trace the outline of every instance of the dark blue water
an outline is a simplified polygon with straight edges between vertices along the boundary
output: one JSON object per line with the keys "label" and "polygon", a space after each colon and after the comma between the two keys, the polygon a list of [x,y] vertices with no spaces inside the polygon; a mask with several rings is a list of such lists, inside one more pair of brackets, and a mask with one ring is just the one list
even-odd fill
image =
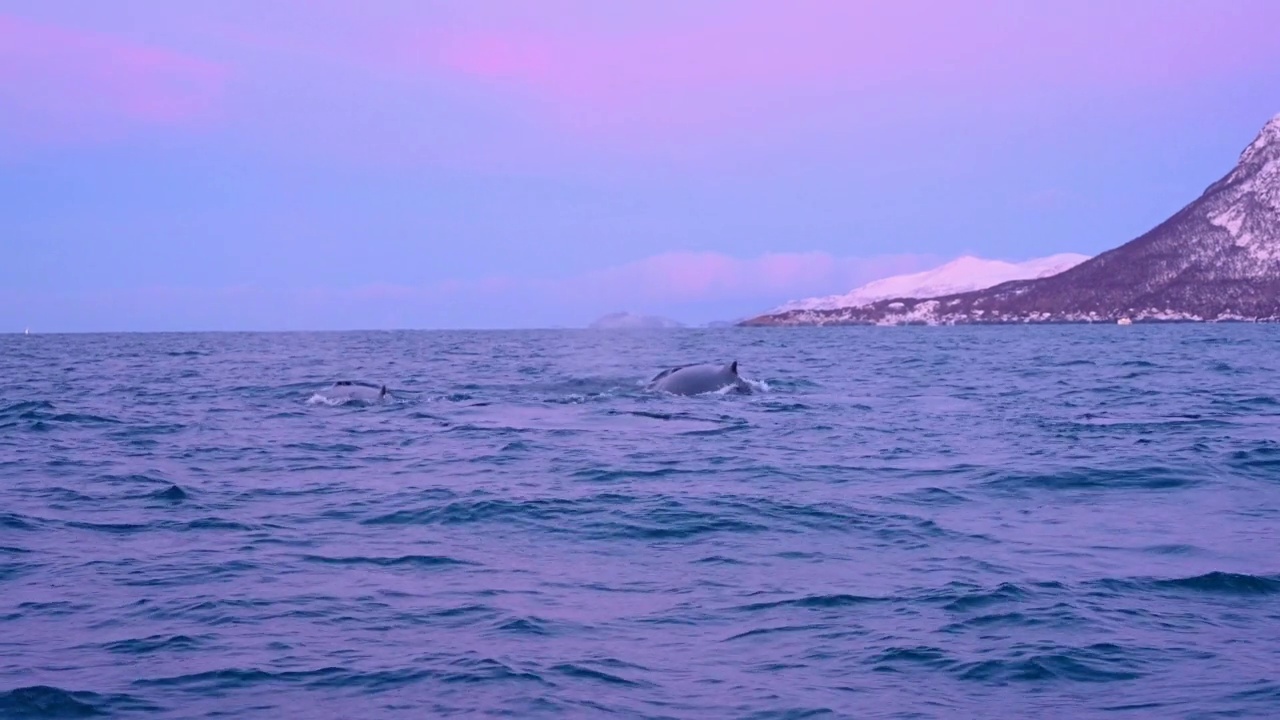
{"label": "dark blue water", "polygon": [[[1274,717],[1280,714],[1280,327],[1235,325],[670,331],[24,336],[0,337],[0,717],[390,718],[456,715],[535,717]],[[673,363],[734,360],[767,390],[747,396],[661,397],[638,384]],[[313,399],[336,378],[388,384],[393,402],[331,406]]]}

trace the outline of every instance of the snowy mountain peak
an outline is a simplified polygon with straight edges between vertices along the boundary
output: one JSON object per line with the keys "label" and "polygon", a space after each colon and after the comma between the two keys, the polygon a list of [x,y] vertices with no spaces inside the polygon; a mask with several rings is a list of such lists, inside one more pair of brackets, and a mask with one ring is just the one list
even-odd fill
{"label": "snowy mountain peak", "polygon": [[772,311],[778,313],[796,310],[824,310],[863,306],[880,300],[900,298],[926,298],[984,289],[1010,281],[1040,278],[1057,274],[1088,260],[1088,256],[1070,253],[1064,253],[1017,263],[979,258],[971,255],[962,256],[943,265],[926,271],[880,279],[857,288],[846,294],[792,301]]}
{"label": "snowy mountain peak", "polygon": [[1262,133],[1264,135],[1269,134],[1273,140],[1280,137],[1280,113],[1278,113],[1269,121],[1265,124]]}
{"label": "snowy mountain peak", "polygon": [[1280,160],[1280,114],[1277,115],[1267,122],[1254,140],[1242,153],[1238,165],[1238,170],[1259,171],[1264,167]]}
{"label": "snowy mountain peak", "polygon": [[1245,149],[1236,167],[1221,181],[1213,185],[1201,200],[1205,205],[1205,216],[1212,225],[1227,231],[1234,246],[1244,251],[1250,262],[1273,271],[1280,269],[1280,235],[1276,231],[1276,219],[1280,212],[1280,114],[1265,125],[1253,142]]}

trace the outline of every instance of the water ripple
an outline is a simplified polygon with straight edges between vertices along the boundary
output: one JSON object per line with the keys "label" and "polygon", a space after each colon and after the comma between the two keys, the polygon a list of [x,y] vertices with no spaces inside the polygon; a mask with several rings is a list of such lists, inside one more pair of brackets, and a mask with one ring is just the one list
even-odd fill
{"label": "water ripple", "polygon": [[[1276,681],[1280,527],[1280,337],[1272,326],[1140,327],[741,329],[621,333],[558,331],[0,336],[0,578],[0,717],[635,717],[1270,717],[1280,700]],[[645,380],[675,363],[736,358],[757,393],[680,399],[644,391]],[[390,387],[394,402],[327,404],[308,400],[340,379]]]}

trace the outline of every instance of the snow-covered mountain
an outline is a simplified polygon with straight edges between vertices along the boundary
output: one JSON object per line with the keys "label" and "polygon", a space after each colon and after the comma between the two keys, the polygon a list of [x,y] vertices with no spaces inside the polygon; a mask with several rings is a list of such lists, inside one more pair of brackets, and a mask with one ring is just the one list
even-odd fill
{"label": "snow-covered mountain", "polygon": [[638,329],[661,328],[682,328],[683,324],[668,318],[644,315],[627,312],[615,312],[603,316],[590,324],[589,329]]}
{"label": "snow-covered mountain", "polygon": [[1062,322],[1173,321],[1280,321],[1280,117],[1272,118],[1242,153],[1235,167],[1174,215],[1140,237],[1051,277],[1009,282],[983,290],[935,297],[883,299],[857,308],[791,310],[747,320],[746,325],[924,324]]}
{"label": "snow-covered mountain", "polygon": [[894,276],[874,281],[844,294],[792,301],[770,312],[780,313],[796,310],[826,310],[861,306],[885,299],[904,298],[929,298],[989,288],[1009,281],[1047,277],[1064,271],[1090,258],[1086,255],[1066,253],[1017,263],[964,256],[934,269],[916,273]]}

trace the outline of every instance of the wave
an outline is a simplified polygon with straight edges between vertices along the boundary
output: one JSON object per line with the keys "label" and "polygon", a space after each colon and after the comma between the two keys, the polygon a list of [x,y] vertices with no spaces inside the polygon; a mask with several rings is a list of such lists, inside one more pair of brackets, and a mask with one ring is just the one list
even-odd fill
{"label": "wave", "polygon": [[954,612],[968,612],[979,609],[984,609],[991,606],[1026,601],[1030,596],[1028,591],[1012,583],[1003,583],[994,589],[990,590],[975,588],[968,592],[959,592],[951,591],[935,596],[929,599],[944,601],[943,609]]}
{"label": "wave", "polygon": [[690,511],[663,513],[656,517],[647,517],[631,521],[584,521],[577,532],[595,538],[621,540],[683,540],[711,534],[744,534],[759,533],[767,530],[766,526],[737,519],[721,517],[713,514]]}
{"label": "wave", "polygon": [[1143,661],[1129,656],[1124,650],[1114,645],[1100,644],[1085,648],[1039,653],[1029,657],[1013,659],[996,659],[954,664],[951,669],[960,679],[986,683],[1067,681],[1079,683],[1101,683],[1137,680],[1146,676]]}
{"label": "wave", "polygon": [[205,635],[194,637],[183,635],[156,635],[148,637],[127,639],[104,643],[101,647],[108,652],[126,655],[140,655],[154,653],[164,653],[188,651],[197,651],[209,645],[209,641],[213,639],[214,635]]}
{"label": "wave", "polygon": [[1095,468],[1066,470],[1049,473],[995,472],[993,477],[984,481],[983,485],[988,488],[1005,492],[1053,491],[1159,491],[1190,487],[1202,484],[1205,479],[1176,466],[1153,466],[1128,469],[1114,468]]}
{"label": "wave", "polygon": [[876,671],[902,672],[912,667],[921,667],[944,672],[962,681],[981,683],[985,685],[1002,685],[1008,683],[1034,683],[1038,686],[1056,682],[1083,683],[1101,683],[1130,681],[1145,677],[1148,673],[1147,653],[1108,643],[1099,643],[1082,647],[1061,646],[1019,649],[1008,657],[964,661],[957,654],[936,646],[904,646],[888,648],[871,657],[869,661]]}
{"label": "wave", "polygon": [[1220,593],[1234,595],[1267,595],[1280,593],[1280,576],[1262,576],[1214,571],[1206,574],[1192,577],[1152,581],[1150,586],[1158,588],[1182,589],[1209,593]]}
{"label": "wave", "polygon": [[1280,480],[1280,443],[1269,440],[1259,443],[1252,448],[1236,450],[1229,454],[1227,464],[1233,469],[1246,474],[1258,476],[1268,480]]}
{"label": "wave", "polygon": [[589,503],[563,499],[544,499],[523,501],[489,500],[468,500],[451,502],[443,506],[418,510],[402,510],[361,521],[367,525],[403,525],[407,524],[446,525],[498,521],[509,521],[513,522],[558,520],[588,514],[595,511]]}
{"label": "wave", "polygon": [[9,428],[20,428],[34,432],[48,432],[69,426],[121,425],[124,421],[116,417],[84,412],[58,412],[54,404],[47,401],[23,401],[0,408],[0,429]]}
{"label": "wave", "polygon": [[0,511],[0,527],[16,530],[32,530],[36,529],[40,521],[25,515],[6,511]]}
{"label": "wave", "polygon": [[600,682],[611,685],[617,685],[636,688],[650,686],[650,683],[626,679],[621,676],[579,664],[569,663],[552,666],[550,671],[575,679],[583,679]]}
{"label": "wave", "polygon": [[22,401],[0,408],[0,419],[16,418],[21,419],[31,419],[53,411],[55,407],[50,401]]}
{"label": "wave", "polygon": [[576,480],[594,483],[616,483],[637,480],[652,480],[682,476],[696,475],[696,471],[680,469],[673,467],[666,467],[646,470],[622,470],[610,468],[594,468],[575,471],[571,476]]}
{"label": "wave", "polygon": [[140,678],[133,683],[139,687],[180,688],[208,693],[224,693],[238,691],[257,686],[281,686],[296,685],[312,689],[335,688],[360,688],[377,691],[390,690],[417,682],[424,678],[441,677],[441,672],[414,668],[369,672],[362,672],[336,666],[330,666],[312,670],[272,671],[256,669],[230,668],[155,678]]}
{"label": "wave", "polygon": [[808,633],[825,629],[827,625],[817,624],[808,624],[804,625],[791,625],[752,629],[738,633],[726,638],[723,642],[730,642],[752,638],[782,634],[799,633]]}
{"label": "wave", "polygon": [[757,612],[785,608],[820,609],[840,608],[873,603],[884,602],[885,598],[847,594],[820,594],[747,604],[738,606],[732,609],[742,612]]}
{"label": "wave", "polygon": [[314,555],[303,555],[302,560],[309,562],[342,566],[355,565],[372,565],[382,567],[403,567],[428,568],[454,566],[474,566],[478,563],[446,556],[408,555],[390,557],[356,556],[337,557]]}
{"label": "wave", "polygon": [[0,694],[0,716],[15,720],[104,716],[132,712],[155,712],[162,708],[131,695],[121,694],[102,694],[85,691],[73,691],[45,685],[38,685],[14,689]]}
{"label": "wave", "polygon": [[1199,575],[1175,578],[1148,578],[1104,579],[1094,583],[1112,592],[1130,593],[1158,591],[1186,592],[1242,596],[1269,595],[1280,593],[1280,576],[1256,575],[1216,571]]}
{"label": "wave", "polygon": [[535,617],[522,617],[504,621],[494,628],[500,632],[539,637],[546,636],[553,634],[550,621]]}

